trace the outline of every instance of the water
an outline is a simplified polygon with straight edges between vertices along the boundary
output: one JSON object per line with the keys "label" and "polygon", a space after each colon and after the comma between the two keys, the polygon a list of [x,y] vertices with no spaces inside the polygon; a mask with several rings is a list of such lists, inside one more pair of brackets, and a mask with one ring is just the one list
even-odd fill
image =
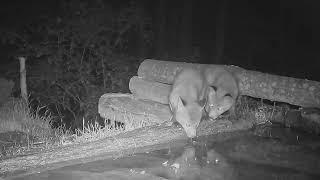
{"label": "water", "polygon": [[116,159],[109,159],[80,164],[74,165],[17,178],[15,179],[49,179],[53,180],[68,179],[156,179],[197,179],[201,180],[212,179],[264,179],[269,180],[290,179],[320,179],[320,137],[306,134],[277,126],[270,127],[261,127],[246,132],[226,133],[206,137],[202,137],[191,140],[170,142],[162,149],[133,155]]}

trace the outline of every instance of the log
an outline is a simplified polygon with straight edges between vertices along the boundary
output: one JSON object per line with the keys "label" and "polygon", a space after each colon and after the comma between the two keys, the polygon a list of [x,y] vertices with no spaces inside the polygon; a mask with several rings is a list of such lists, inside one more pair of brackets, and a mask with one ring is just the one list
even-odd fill
{"label": "log", "polygon": [[139,99],[145,100],[149,100],[160,103],[164,104],[168,104],[168,97],[171,86],[171,85],[160,83],[153,81],[154,82],[150,81],[144,79],[137,76],[133,76],[130,80],[129,84],[129,88],[132,94]]}
{"label": "log", "polygon": [[[56,148],[44,151],[38,154],[33,154],[26,156],[21,156],[1,161],[0,166],[0,176],[3,177],[21,174],[30,174],[54,169],[81,163],[90,162],[115,157],[121,157],[127,155],[131,155],[135,153],[139,153],[156,150],[163,149],[164,144],[174,143],[174,140],[179,140],[188,139],[183,129],[178,126],[150,126],[123,133],[114,136],[91,142],[80,144],[73,144],[68,146],[56,147]],[[244,120],[240,120],[235,123],[232,123],[228,121],[202,121],[197,130],[199,136],[207,136],[207,135],[231,132],[237,131],[241,134],[241,130],[246,130],[252,128],[252,123]],[[222,134],[221,139],[225,136],[233,136],[226,134]],[[156,145],[159,145],[154,149]]]}
{"label": "log", "polygon": [[320,108],[320,83],[315,81],[301,79],[289,77],[275,75],[254,71],[244,69],[236,66],[197,64],[155,60],[151,59],[147,59],[140,64],[138,71],[138,76],[146,80],[168,84],[172,84],[175,76],[179,72],[184,68],[189,67],[201,70],[202,69],[208,66],[217,67],[217,66],[222,67],[233,73],[238,80],[239,86],[240,94],[258,98],[267,99],[273,101],[285,102],[294,105],[305,107],[313,107]]}
{"label": "log", "polygon": [[147,126],[162,124],[163,123],[170,120],[171,116],[171,112],[168,105],[161,104],[151,101],[136,100],[138,99],[131,94],[111,93],[109,94],[105,94],[100,97],[98,105],[98,111],[101,117],[115,121],[124,123],[126,130],[135,129]]}

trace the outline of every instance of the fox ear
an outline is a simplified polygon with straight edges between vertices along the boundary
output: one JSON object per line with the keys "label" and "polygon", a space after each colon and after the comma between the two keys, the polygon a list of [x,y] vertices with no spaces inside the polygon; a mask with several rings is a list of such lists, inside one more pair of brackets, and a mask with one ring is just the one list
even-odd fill
{"label": "fox ear", "polygon": [[215,96],[216,94],[217,89],[215,88],[212,87],[214,86],[209,86],[207,92],[207,94],[211,96]]}
{"label": "fox ear", "polygon": [[215,93],[217,91],[217,87],[215,86],[211,86],[208,88],[212,88],[213,91],[214,89]]}
{"label": "fox ear", "polygon": [[185,107],[186,103],[181,97],[178,97],[177,100],[177,109],[180,109]]}
{"label": "fox ear", "polygon": [[187,102],[180,97],[179,98],[181,101],[183,106],[186,106]]}

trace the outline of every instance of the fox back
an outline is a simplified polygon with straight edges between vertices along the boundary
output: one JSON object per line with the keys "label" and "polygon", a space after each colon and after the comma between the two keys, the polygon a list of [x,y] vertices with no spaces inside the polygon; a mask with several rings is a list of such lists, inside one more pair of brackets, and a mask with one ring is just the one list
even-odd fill
{"label": "fox back", "polygon": [[196,136],[196,130],[203,116],[204,111],[204,107],[207,99],[207,93],[208,85],[202,73],[198,70],[192,69],[187,68],[178,73],[174,81],[169,97],[169,102],[170,108],[176,121],[180,123],[186,132],[187,136],[191,138]]}

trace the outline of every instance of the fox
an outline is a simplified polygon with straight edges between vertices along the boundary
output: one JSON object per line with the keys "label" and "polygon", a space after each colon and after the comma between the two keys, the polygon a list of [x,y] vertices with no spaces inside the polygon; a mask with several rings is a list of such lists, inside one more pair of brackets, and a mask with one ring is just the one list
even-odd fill
{"label": "fox", "polygon": [[207,96],[207,101],[205,109],[210,119],[215,119],[228,110],[232,117],[236,116],[235,108],[235,104],[237,99],[239,95],[239,91],[238,82],[235,76],[230,72],[226,70],[222,67],[206,67],[203,72],[207,82],[209,85]]}
{"label": "fox", "polygon": [[204,108],[207,101],[207,91],[209,87],[205,78],[203,74],[198,70],[190,68],[185,68],[175,76],[174,82],[171,89],[169,96],[169,103],[170,109],[172,113],[172,118],[174,118],[176,122],[180,123],[189,138],[192,138],[196,136],[196,130],[202,118],[205,114]]}

